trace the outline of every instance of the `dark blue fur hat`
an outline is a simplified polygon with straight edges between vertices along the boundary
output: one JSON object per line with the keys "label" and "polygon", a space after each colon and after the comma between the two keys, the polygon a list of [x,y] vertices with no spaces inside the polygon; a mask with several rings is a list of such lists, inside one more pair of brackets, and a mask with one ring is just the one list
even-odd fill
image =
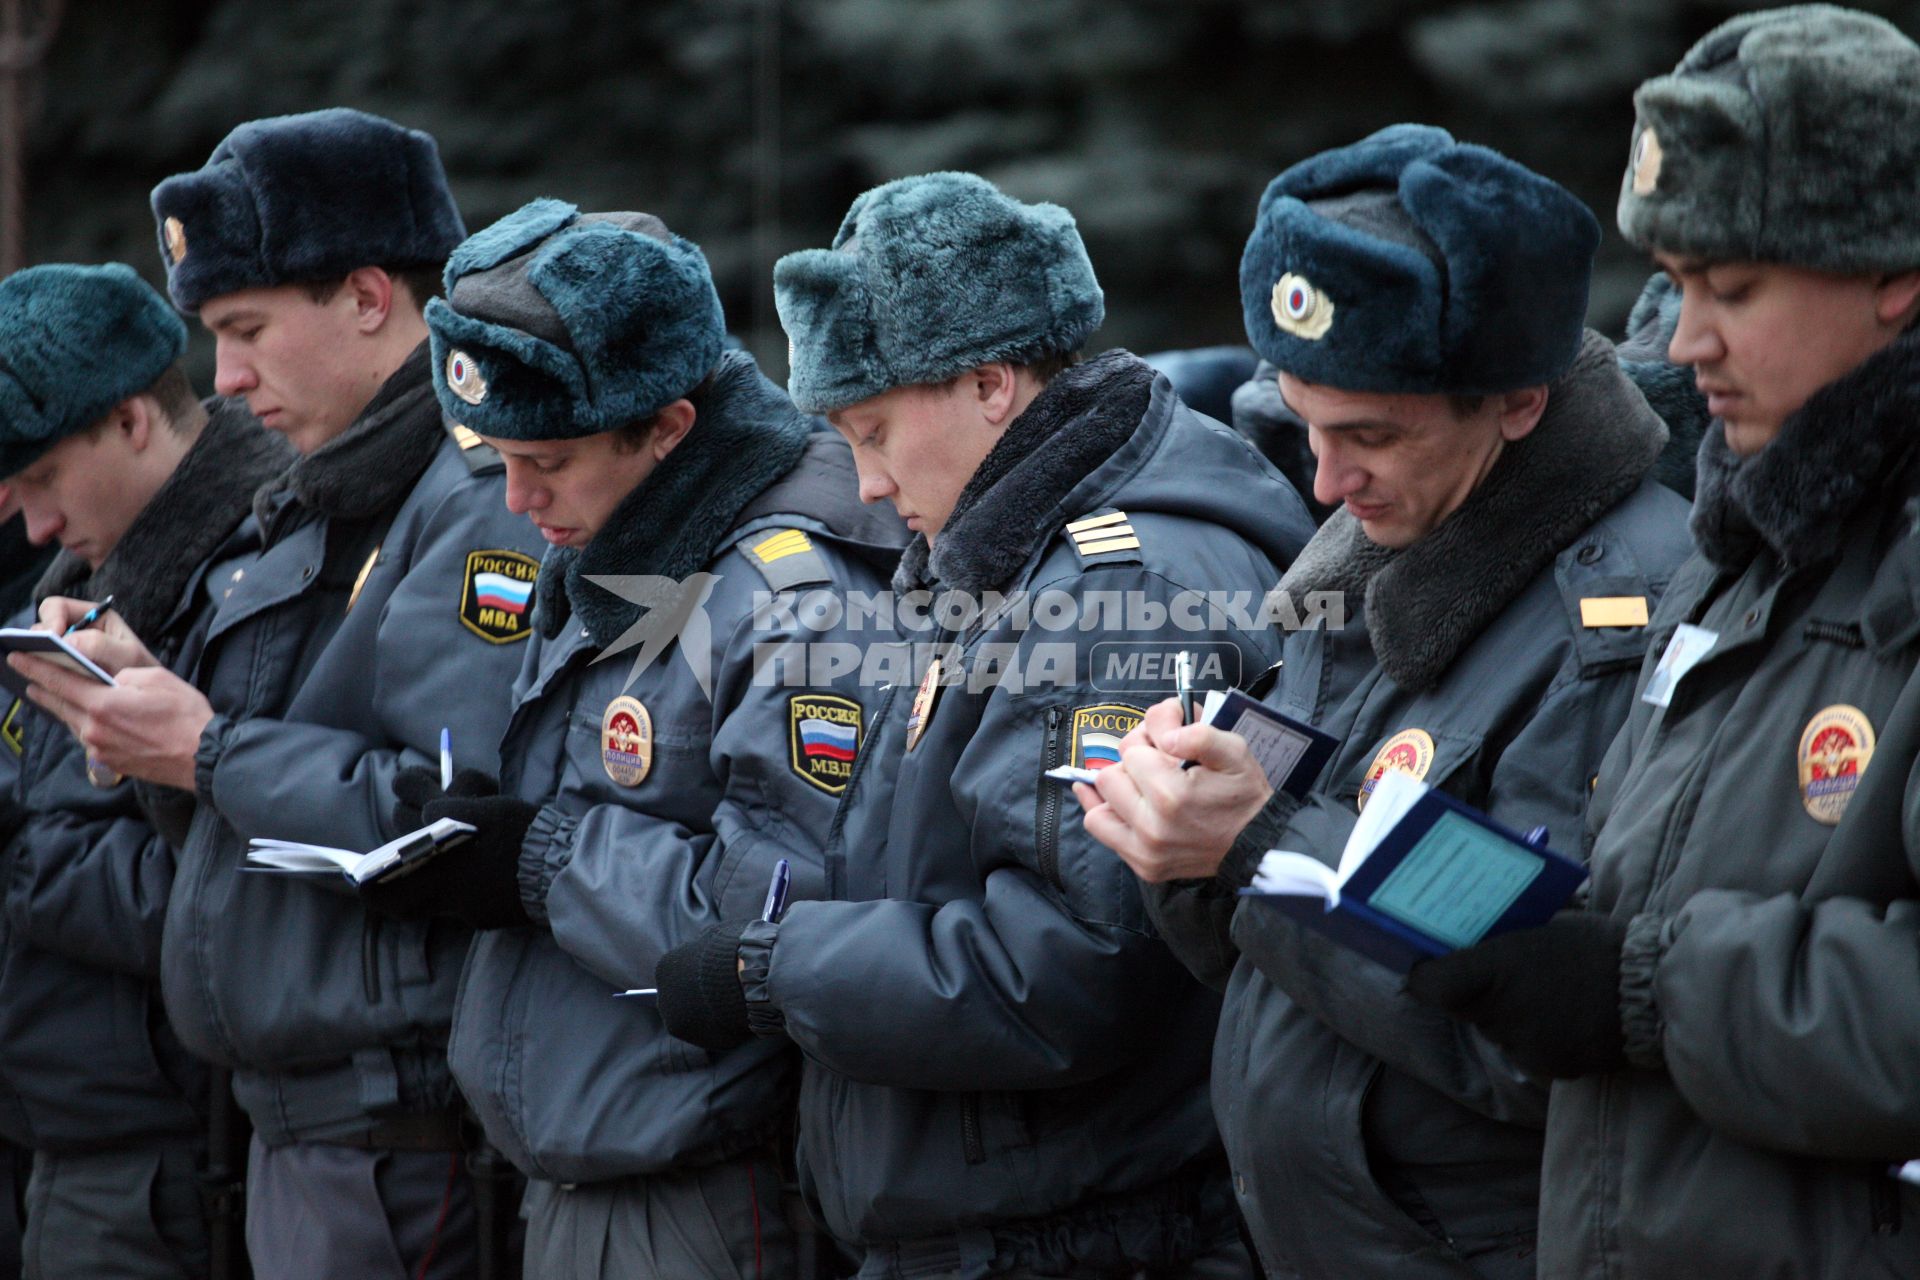
{"label": "dark blue fur hat", "polygon": [[153,190],[151,201],[170,295],[181,310],[194,313],[209,298],[252,287],[326,282],[368,265],[396,269],[440,265],[465,236],[432,136],[357,110],[337,108],[259,120],[236,126],[200,169],[166,178]]}
{"label": "dark blue fur hat", "polygon": [[780,258],[773,273],[777,311],[791,343],[789,392],[797,408],[810,413],[827,413],[900,386],[940,382],[981,364],[1004,360],[1018,363],[1078,351],[1104,318],[1104,300],[1071,214],[1057,205],[1019,203],[973,173],[942,172],[899,179],[857,197],[828,249],[805,250]]}
{"label": "dark blue fur hat", "polygon": [[445,272],[447,298],[430,301],[425,313],[431,336],[435,389],[448,416],[481,435],[516,440],[551,440],[596,434],[644,421],[697,387],[720,361],[725,320],[706,260],[699,248],[645,213],[581,213],[572,203],[539,199],[474,235],[453,252]]}
{"label": "dark blue fur hat", "polygon": [[1308,382],[1368,392],[1485,394],[1550,383],[1569,367],[1582,341],[1592,261],[1601,231],[1592,213],[1566,189],[1487,148],[1457,143],[1444,129],[1396,124],[1350,146],[1321,153],[1280,173],[1265,191],[1241,265],[1242,312],[1252,346],[1279,369]]}
{"label": "dark blue fur hat", "polygon": [[0,281],[0,479],[32,466],[50,447],[94,424],[119,402],[150,388],[183,353],[188,335],[177,313],[132,268],[118,263],[99,266],[52,264],[30,267]]}

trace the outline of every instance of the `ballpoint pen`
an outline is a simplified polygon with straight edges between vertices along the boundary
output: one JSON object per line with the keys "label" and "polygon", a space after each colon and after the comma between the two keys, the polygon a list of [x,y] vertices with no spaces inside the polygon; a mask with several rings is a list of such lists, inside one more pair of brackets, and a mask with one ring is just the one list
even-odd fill
{"label": "ballpoint pen", "polygon": [[[790,867],[788,859],[782,858],[776,862],[764,901],[761,921],[777,924],[786,909],[790,887]],[[628,989],[614,994],[617,998],[651,996],[657,996],[658,988]]]}
{"label": "ballpoint pen", "polygon": [[440,781],[442,792],[448,791],[452,783],[454,770],[449,729],[443,726],[440,732],[439,751]]}
{"label": "ballpoint pen", "polygon": [[110,593],[69,626],[62,634],[63,638],[87,627],[96,622],[113,603],[114,595]]}

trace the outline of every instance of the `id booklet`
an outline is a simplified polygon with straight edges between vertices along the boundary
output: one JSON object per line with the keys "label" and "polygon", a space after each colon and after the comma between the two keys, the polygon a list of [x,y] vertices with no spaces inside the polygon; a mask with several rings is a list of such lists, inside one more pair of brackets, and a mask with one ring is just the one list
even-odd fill
{"label": "id booklet", "polygon": [[444,850],[465,842],[476,828],[450,818],[444,818],[365,853],[282,840],[259,838],[250,839],[244,871],[324,879],[343,875],[356,886],[397,877],[416,869]]}
{"label": "id booklet", "polygon": [[30,653],[46,657],[71,671],[88,676],[105,685],[116,685],[115,679],[60,636],[48,632],[25,628],[0,628],[0,684],[17,697],[25,697],[28,681],[4,662],[5,656],[12,653]]}
{"label": "id booklet", "polygon": [[1345,845],[1337,868],[1302,853],[1272,850],[1263,857],[1251,885],[1239,892],[1272,906],[1338,942],[1402,973],[1426,958],[1470,946],[1491,935],[1546,923],[1588,876],[1580,864],[1510,831],[1480,812],[1400,771],[1383,774]]}
{"label": "id booklet", "polygon": [[[1336,738],[1284,715],[1238,690],[1207,692],[1196,722],[1236,733],[1245,740],[1272,788],[1303,798],[1339,743]],[[1084,782],[1092,786],[1096,771],[1062,765],[1045,773],[1046,778],[1063,783]]]}

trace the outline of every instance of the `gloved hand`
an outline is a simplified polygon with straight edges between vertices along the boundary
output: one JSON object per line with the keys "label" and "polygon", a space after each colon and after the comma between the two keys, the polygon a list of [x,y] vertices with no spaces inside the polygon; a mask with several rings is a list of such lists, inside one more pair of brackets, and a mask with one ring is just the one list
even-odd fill
{"label": "gloved hand", "polygon": [[412,766],[395,774],[391,787],[396,799],[391,813],[395,827],[402,833],[417,830],[430,820],[422,818],[424,807],[431,801],[447,797],[479,797],[497,794],[500,788],[496,779],[480,770],[464,768],[455,773],[450,786],[443,792],[438,768],[429,766]]}
{"label": "gloved hand", "polygon": [[[426,800],[421,810],[422,825],[447,817],[475,826],[475,832],[463,843],[445,850],[407,871],[361,886],[361,897],[370,910],[403,918],[453,917],[478,930],[529,924],[519,885],[518,873],[525,833],[540,810],[537,806],[514,797],[495,794],[457,796],[463,780],[457,775],[446,797]],[[495,786],[492,779],[479,774],[480,779]]]}
{"label": "gloved hand", "polygon": [[1472,947],[1417,963],[1408,975],[1406,989],[1413,998],[1477,1026],[1531,1076],[1546,1078],[1569,1078],[1624,1069],[1628,1065],[1620,1003],[1621,956],[1628,925],[1591,910],[1563,910],[1544,925],[1497,936]]}
{"label": "gloved hand", "polygon": [[739,974],[739,946],[748,921],[734,921],[709,926],[701,935],[663,955],[656,967],[657,1007],[670,1033],[697,1046],[716,1052],[738,1047],[754,1038],[747,1019],[747,1005]]}

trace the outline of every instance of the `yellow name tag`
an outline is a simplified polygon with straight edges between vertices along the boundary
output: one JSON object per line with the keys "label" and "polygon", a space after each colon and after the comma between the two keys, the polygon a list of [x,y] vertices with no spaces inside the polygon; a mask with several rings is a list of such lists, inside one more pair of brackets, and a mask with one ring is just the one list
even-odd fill
{"label": "yellow name tag", "polygon": [[1650,618],[1645,596],[1626,597],[1583,597],[1580,603],[1582,624],[1585,628],[1646,626]]}

